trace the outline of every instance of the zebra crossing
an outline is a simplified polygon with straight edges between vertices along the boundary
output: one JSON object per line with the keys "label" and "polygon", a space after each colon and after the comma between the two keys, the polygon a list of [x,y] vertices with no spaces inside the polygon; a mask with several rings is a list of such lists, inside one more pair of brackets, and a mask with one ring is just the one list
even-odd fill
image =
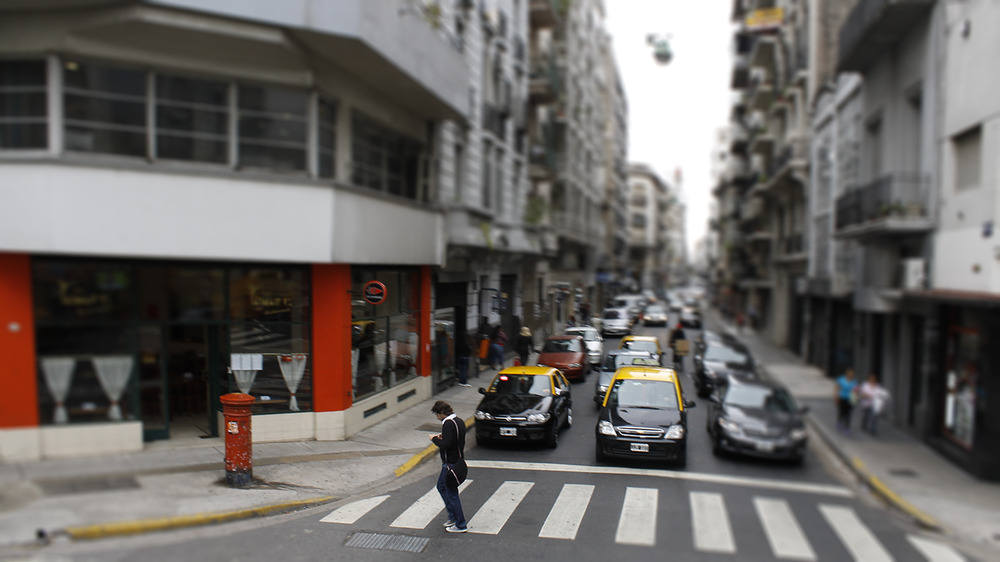
{"label": "zebra crossing", "polygon": [[[814,561],[820,559],[788,501],[784,498],[757,495],[752,497],[752,506],[774,559]],[[691,541],[695,550],[709,554],[740,555],[739,542],[730,520],[730,507],[722,493],[689,490],[688,495],[692,532]],[[852,507],[834,503],[819,503],[815,508],[853,560],[868,562],[892,562],[894,558]],[[630,486],[625,488],[614,538],[616,544],[652,547],[657,545],[657,519],[660,509],[660,489]],[[536,536],[542,539],[575,541],[595,491],[595,485],[565,483],[562,487]],[[469,533],[498,536],[534,487],[535,481],[507,480],[502,482],[473,514],[467,513]],[[432,488],[408,506],[389,524],[389,528],[420,530],[436,526],[444,511],[444,505],[436,489]],[[359,500],[339,507],[319,520],[324,523],[352,525],[387,504],[389,494]],[[966,559],[949,545],[916,535],[906,534],[906,541],[913,549],[913,554],[903,559],[917,559],[921,556],[929,562],[960,562]],[[459,489],[463,492],[475,483],[469,478]],[[680,537],[672,536],[668,539],[675,543]]]}

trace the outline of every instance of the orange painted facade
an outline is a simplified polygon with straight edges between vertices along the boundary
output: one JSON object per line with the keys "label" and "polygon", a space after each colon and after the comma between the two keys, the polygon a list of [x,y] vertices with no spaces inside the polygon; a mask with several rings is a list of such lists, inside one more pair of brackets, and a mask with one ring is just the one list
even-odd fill
{"label": "orange painted facade", "polygon": [[37,426],[39,422],[35,335],[33,309],[30,256],[23,254],[0,254],[0,355],[3,359],[3,366],[0,375],[4,391],[0,393],[0,428],[29,427]]}
{"label": "orange painted facade", "polygon": [[346,410],[352,403],[351,358],[351,285],[350,266],[343,264],[317,264],[312,266],[312,343],[314,359],[313,368],[313,409],[318,412]]}

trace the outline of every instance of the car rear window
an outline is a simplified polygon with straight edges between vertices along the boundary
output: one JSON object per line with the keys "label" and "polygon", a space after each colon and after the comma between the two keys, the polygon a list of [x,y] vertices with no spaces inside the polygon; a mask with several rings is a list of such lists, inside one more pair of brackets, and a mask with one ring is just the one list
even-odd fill
{"label": "car rear window", "polygon": [[789,395],[783,390],[765,387],[749,386],[735,384],[729,386],[724,399],[724,403],[747,408],[762,409],[774,413],[792,413],[795,409],[794,403]]}
{"label": "car rear window", "polygon": [[551,394],[551,384],[548,375],[513,375],[501,374],[494,378],[488,391],[492,393],[514,395],[529,395],[546,396]]}
{"label": "car rear window", "polygon": [[608,405],[624,408],[630,407],[641,408],[670,409],[679,409],[674,383],[666,381],[627,379],[620,379],[615,381],[608,399]]}
{"label": "car rear window", "polygon": [[633,340],[631,341],[623,342],[622,347],[625,349],[641,351],[647,351],[654,354],[658,353],[656,342],[644,341],[637,341]]}
{"label": "car rear window", "polygon": [[582,349],[580,341],[575,339],[569,339],[565,340],[547,340],[544,345],[542,351],[544,353],[563,353],[580,352]]}
{"label": "car rear window", "polygon": [[620,311],[612,309],[605,312],[604,319],[619,319],[623,317],[620,312]]}

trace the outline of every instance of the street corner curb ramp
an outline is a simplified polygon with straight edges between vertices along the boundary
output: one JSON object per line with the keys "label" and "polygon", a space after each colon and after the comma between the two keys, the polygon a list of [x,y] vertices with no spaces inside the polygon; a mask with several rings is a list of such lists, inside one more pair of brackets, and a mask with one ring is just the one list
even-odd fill
{"label": "street corner curb ramp", "polygon": [[320,505],[334,501],[339,498],[332,496],[323,496],[309,499],[284,502],[252,508],[222,512],[204,513],[157,518],[67,527],[52,534],[67,536],[74,540],[92,540],[207,525],[227,522],[293,511]]}
{"label": "street corner curb ramp", "polygon": [[[436,454],[439,448],[432,443],[420,452],[414,455],[403,464],[394,470],[395,477],[400,477],[421,464]],[[465,420],[467,435],[470,430],[474,428],[475,424],[475,418],[471,417]]]}

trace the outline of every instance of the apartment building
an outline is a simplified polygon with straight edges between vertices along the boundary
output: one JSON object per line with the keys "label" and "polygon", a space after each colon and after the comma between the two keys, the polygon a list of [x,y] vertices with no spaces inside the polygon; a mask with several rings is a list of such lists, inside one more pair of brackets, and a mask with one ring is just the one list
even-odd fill
{"label": "apartment building", "polygon": [[[279,4],[184,0],[39,2],[0,1],[0,279],[0,346],[6,357],[0,424],[0,455],[6,460],[137,450],[145,440],[217,435],[219,395],[239,391],[254,396],[254,441],[344,438],[431,395],[432,271],[446,265],[450,218],[442,206],[438,164],[445,125],[481,118],[480,97],[469,98],[470,75],[460,46],[442,37],[418,6],[410,2],[284,0]],[[493,155],[513,169],[517,151],[500,146]]]}

